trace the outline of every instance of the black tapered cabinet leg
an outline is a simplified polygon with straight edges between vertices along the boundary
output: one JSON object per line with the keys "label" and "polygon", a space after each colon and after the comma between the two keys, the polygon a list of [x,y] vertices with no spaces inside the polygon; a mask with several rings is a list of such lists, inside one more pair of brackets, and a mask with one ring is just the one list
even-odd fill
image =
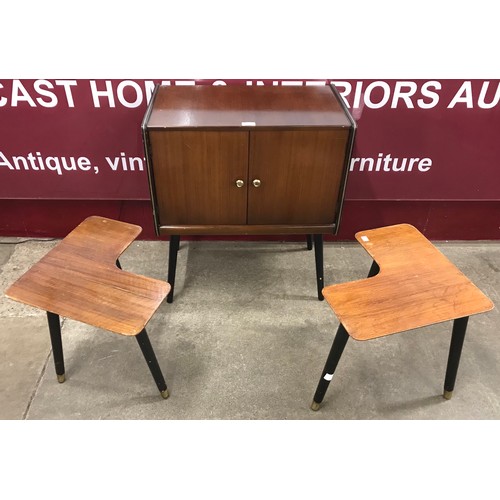
{"label": "black tapered cabinet leg", "polygon": [[349,336],[343,325],[340,324],[335,337],[329,354],[326,362],[311,405],[311,409],[315,411],[318,410],[327,390],[329,385],[343,352]]}
{"label": "black tapered cabinet leg", "polygon": [[308,250],[312,250],[313,246],[313,242],[312,235],[308,235],[310,234],[306,235],[307,247]]}
{"label": "black tapered cabinet leg", "polygon": [[153,349],[146,331],[144,328],[140,333],[135,336],[139,345],[160,393],[164,399],[168,399],[169,395],[168,389]]}
{"label": "black tapered cabinet leg", "polygon": [[63,383],[65,380],[65,372],[62,343],[60,321],[59,315],[47,311],[47,317],[52,348],[57,379],[59,383]]}
{"label": "black tapered cabinet leg", "polygon": [[176,273],[177,257],[180,241],[180,235],[170,235],[169,251],[168,274],[167,280],[171,287],[169,294],[167,296],[167,302],[172,304],[173,299],[175,279]]}
{"label": "black tapered cabinet leg", "polygon": [[451,399],[453,393],[463,345],[467,327],[468,317],[463,317],[454,320],[451,340],[447,365],[444,387],[443,397],[446,399]]}
{"label": "black tapered cabinet leg", "polygon": [[313,234],[314,242],[316,272],[317,284],[318,300],[322,301],[324,298],[322,292],[324,285],[324,275],[323,252],[323,234]]}

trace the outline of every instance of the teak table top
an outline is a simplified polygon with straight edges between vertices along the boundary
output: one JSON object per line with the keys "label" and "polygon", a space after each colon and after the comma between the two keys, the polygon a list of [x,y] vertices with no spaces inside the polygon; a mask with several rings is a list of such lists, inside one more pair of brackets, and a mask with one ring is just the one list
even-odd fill
{"label": "teak table top", "polygon": [[412,225],[400,224],[356,233],[356,238],[380,267],[380,272],[374,277],[341,284],[328,286],[323,289],[323,295],[351,337],[357,340],[367,340],[491,310],[494,306],[492,302],[460,271]]}
{"label": "teak table top", "polygon": [[6,295],[12,299],[56,314],[124,335],[135,335],[140,333],[170,290],[170,286],[167,282],[123,271],[116,267],[116,260],[143,229],[139,226],[100,217],[94,216],[86,219],[70,233],[63,240],[22,276],[6,291]]}

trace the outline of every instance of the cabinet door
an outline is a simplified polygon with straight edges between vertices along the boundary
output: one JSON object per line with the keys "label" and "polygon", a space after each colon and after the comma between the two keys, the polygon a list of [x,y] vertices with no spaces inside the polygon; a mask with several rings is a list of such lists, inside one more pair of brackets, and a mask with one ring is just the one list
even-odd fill
{"label": "cabinet door", "polygon": [[[248,210],[248,224],[330,224],[334,223],[337,202],[340,192],[348,135],[348,129],[304,129],[296,130],[251,131],[250,136],[250,152]],[[254,180],[260,181],[259,188],[253,185]]]}
{"label": "cabinet door", "polygon": [[[151,149],[153,171],[160,225],[239,224],[246,224],[248,157],[248,133],[227,131],[165,131],[153,130],[149,133]],[[237,187],[236,180],[244,180],[244,187]]]}

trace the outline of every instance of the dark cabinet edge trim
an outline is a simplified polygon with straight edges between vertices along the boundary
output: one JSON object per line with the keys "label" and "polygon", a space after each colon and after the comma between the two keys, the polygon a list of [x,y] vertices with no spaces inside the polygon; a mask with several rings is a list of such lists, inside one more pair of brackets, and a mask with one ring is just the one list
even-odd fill
{"label": "dark cabinet edge trim", "polygon": [[355,137],[357,129],[357,125],[346,104],[333,83],[330,83],[330,87],[332,91],[346,115],[352,126],[349,129],[349,134],[344,159],[343,179],[341,181],[340,195],[337,201],[336,216],[335,225],[336,229],[334,234],[337,234],[338,228],[340,227],[343,205],[349,172]]}
{"label": "dark cabinet edge trim", "polygon": [[159,211],[156,196],[156,189],[152,165],[152,157],[147,125],[153,108],[155,99],[160,86],[158,83],[155,87],[143,120],[141,126],[143,144],[145,152],[146,167],[149,181],[150,197],[153,215],[153,221],[156,235],[160,237],[159,228],[160,224],[159,217]]}

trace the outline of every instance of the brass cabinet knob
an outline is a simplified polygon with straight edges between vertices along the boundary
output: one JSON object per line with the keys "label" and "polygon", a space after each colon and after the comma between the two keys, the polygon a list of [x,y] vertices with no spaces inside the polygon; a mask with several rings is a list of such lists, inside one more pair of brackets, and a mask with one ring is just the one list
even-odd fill
{"label": "brass cabinet knob", "polygon": [[240,188],[244,186],[244,181],[240,179],[236,180],[236,183],[235,183],[238,188]]}
{"label": "brass cabinet knob", "polygon": [[253,186],[257,188],[261,185],[261,181],[258,179],[254,179],[252,182]]}

